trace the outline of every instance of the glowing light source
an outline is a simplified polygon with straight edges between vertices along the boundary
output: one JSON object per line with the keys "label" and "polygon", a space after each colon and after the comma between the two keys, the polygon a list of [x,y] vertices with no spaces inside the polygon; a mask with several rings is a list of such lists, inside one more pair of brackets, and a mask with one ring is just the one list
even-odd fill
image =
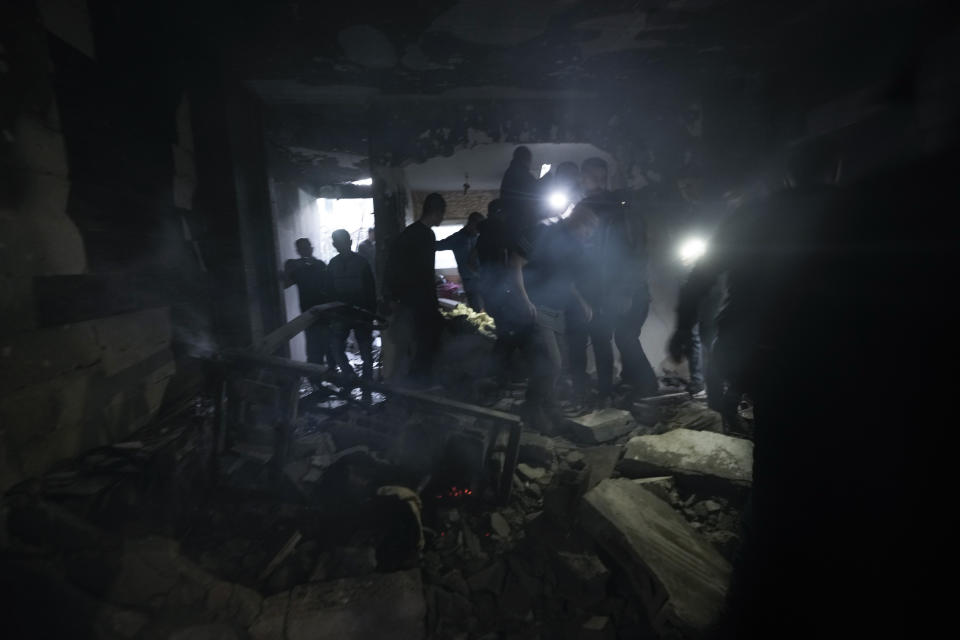
{"label": "glowing light source", "polygon": [[550,194],[548,198],[548,204],[554,209],[560,211],[566,208],[569,203],[569,198],[565,193],[557,191]]}
{"label": "glowing light source", "polygon": [[541,167],[540,172],[540,176],[538,177],[543,178],[551,169],[552,165],[550,164],[542,164]]}
{"label": "glowing light source", "polygon": [[365,178],[360,180],[350,182],[350,184],[357,186],[372,186],[372,178]]}
{"label": "glowing light source", "polygon": [[685,264],[691,264],[704,255],[707,249],[707,243],[701,238],[693,237],[685,240],[679,247],[679,254],[681,261]]}

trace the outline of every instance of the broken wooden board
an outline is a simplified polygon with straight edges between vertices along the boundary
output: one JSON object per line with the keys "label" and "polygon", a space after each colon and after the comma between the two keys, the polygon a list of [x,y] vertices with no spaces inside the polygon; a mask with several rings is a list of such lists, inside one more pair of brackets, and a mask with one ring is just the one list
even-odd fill
{"label": "broken wooden board", "polygon": [[582,526],[594,539],[622,568],[645,606],[651,622],[666,638],[671,630],[678,630],[686,637],[702,637],[719,616],[725,597],[731,570],[729,563],[676,512],[665,502],[638,484],[626,479],[608,479],[586,494],[580,508]]}

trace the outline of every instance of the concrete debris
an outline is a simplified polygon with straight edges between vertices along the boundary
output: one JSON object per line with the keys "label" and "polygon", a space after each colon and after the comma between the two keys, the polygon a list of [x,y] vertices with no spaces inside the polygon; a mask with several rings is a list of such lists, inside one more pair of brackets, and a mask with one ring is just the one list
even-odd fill
{"label": "concrete debris", "polygon": [[634,419],[630,411],[608,408],[578,417],[568,419],[567,425],[571,438],[577,442],[588,444],[599,444],[611,441],[630,432],[635,425]]}
{"label": "concrete debris", "polygon": [[748,487],[752,482],[752,460],[753,446],[751,441],[715,433],[678,429],[665,434],[634,437],[628,442],[624,456],[617,468],[624,476],[631,478],[670,475],[716,489],[735,487]]}
{"label": "concrete debris", "polygon": [[603,480],[611,477],[623,452],[623,448],[619,446],[599,446],[583,449],[581,452],[590,470],[590,474],[588,484],[588,489],[592,488],[598,484]]}
{"label": "concrete debris", "polygon": [[518,474],[525,480],[531,482],[536,481],[548,474],[546,469],[539,467],[533,467],[525,463],[519,463],[517,469]]}
{"label": "concrete debris", "polygon": [[638,484],[624,479],[611,479],[603,482],[586,495],[581,506],[581,523],[599,545],[614,559],[629,578],[655,628],[663,634],[672,628],[693,636],[702,635],[718,617],[729,584],[730,564],[666,503]]}
{"label": "concrete debris", "polygon": [[660,476],[662,477],[643,478],[632,480],[637,484],[643,487],[664,501],[672,504],[673,493],[675,489],[674,479],[670,476]]}
{"label": "concrete debris", "polygon": [[502,514],[498,512],[494,512],[490,514],[490,525],[493,532],[501,538],[506,539],[510,537],[511,532],[511,528],[509,524]]}
{"label": "concrete debris", "polygon": [[519,456],[519,461],[534,466],[546,467],[549,468],[555,461],[556,455],[554,441],[544,436],[526,431],[521,434]]}
{"label": "concrete debris", "polygon": [[687,401],[677,406],[662,408],[659,422],[654,426],[654,433],[661,434],[677,429],[685,429],[723,433],[723,423],[722,416],[717,412],[708,408],[702,403],[691,401]]}

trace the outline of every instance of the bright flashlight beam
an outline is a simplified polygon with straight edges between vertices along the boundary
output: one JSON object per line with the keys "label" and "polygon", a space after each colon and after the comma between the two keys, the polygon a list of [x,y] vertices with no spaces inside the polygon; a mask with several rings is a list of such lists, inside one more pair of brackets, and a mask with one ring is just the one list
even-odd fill
{"label": "bright flashlight beam", "polygon": [[350,184],[358,186],[372,186],[372,178],[366,178],[356,181],[352,181]]}
{"label": "bright flashlight beam", "polygon": [[550,164],[542,164],[539,177],[542,178],[551,170],[552,165]]}
{"label": "bright flashlight beam", "polygon": [[690,238],[682,243],[679,250],[679,255],[682,261],[688,264],[694,262],[704,255],[707,249],[707,244],[702,238]]}
{"label": "bright flashlight beam", "polygon": [[554,209],[559,211],[565,209],[569,203],[567,195],[561,192],[555,192],[549,195],[548,201],[549,205]]}

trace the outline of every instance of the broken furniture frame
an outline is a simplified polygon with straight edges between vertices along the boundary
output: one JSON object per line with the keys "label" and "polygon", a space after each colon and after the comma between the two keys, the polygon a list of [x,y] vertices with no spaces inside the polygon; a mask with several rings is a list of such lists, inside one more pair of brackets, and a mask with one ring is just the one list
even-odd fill
{"label": "broken furniture frame", "polygon": [[[280,424],[281,436],[275,444],[274,458],[278,468],[282,468],[290,448],[293,426],[297,416],[299,381],[301,376],[328,381],[339,386],[358,386],[366,391],[374,391],[415,403],[427,410],[466,415],[482,419],[489,423],[493,443],[502,428],[507,431],[508,437],[504,463],[499,480],[498,501],[505,505],[509,500],[519,455],[522,422],[519,416],[422,392],[359,379],[345,379],[334,370],[321,365],[296,361],[270,354],[322,317],[327,317],[348,311],[359,311],[341,303],[330,303],[313,307],[266,336],[251,348],[225,350],[218,353],[214,359],[215,364],[231,368],[252,366],[273,371],[286,376],[286,382],[279,395],[282,400]],[[225,371],[218,387],[218,412],[215,456],[224,450],[229,420],[227,416],[228,375]],[[365,321],[379,321],[379,326],[384,326],[378,316],[365,312]]]}

